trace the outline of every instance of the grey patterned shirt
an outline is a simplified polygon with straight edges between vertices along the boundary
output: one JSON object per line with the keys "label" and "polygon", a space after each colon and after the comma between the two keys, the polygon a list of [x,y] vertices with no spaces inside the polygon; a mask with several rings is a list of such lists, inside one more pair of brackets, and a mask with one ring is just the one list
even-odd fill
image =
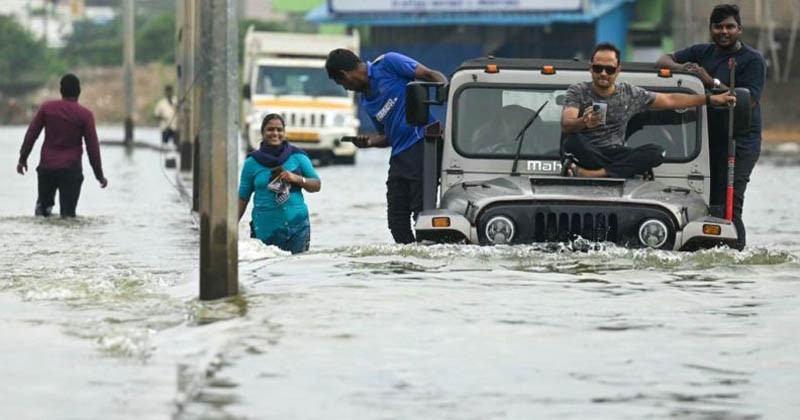
{"label": "grey patterned shirt", "polygon": [[612,146],[622,146],[625,142],[625,135],[628,122],[634,115],[647,109],[654,102],[656,94],[639,87],[623,82],[617,83],[615,93],[607,98],[601,97],[592,90],[592,82],[582,82],[570,86],[565,94],[564,108],[577,108],[581,116],[585,108],[595,103],[607,103],[606,124],[602,124],[594,128],[586,128],[581,132],[591,144],[601,148]]}

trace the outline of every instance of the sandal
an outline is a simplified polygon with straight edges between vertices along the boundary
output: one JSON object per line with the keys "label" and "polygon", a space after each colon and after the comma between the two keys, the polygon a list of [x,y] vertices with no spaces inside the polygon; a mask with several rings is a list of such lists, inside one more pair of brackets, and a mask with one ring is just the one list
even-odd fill
{"label": "sandal", "polygon": [[565,158],[562,162],[562,166],[560,176],[565,177],[578,177],[579,166],[578,165],[579,163],[572,153],[564,153]]}

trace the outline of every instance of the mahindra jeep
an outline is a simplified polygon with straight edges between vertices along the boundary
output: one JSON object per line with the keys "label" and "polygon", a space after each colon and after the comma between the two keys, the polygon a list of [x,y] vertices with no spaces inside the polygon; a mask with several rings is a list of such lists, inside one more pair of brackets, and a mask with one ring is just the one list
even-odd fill
{"label": "mahindra jeep", "polygon": [[[426,125],[423,208],[414,225],[418,240],[493,245],[586,241],[595,243],[608,242],[627,247],[646,247],[671,250],[692,250],[736,243],[737,233],[732,221],[712,216],[709,205],[710,179],[706,106],[679,110],[646,111],[635,116],[627,126],[626,145],[632,147],[654,142],[666,151],[664,163],[653,169],[652,177],[630,179],[561,177],[562,155],[561,115],[564,96],[570,84],[591,80],[587,61],[528,59],[506,59],[487,57],[464,62],[453,74],[448,85],[414,81],[407,86],[407,121],[415,125],[425,125],[430,105],[446,105],[446,123]],[[649,64],[624,63],[619,79],[655,92],[704,93],[704,87],[697,77],[688,73],[672,73]],[[750,123],[750,103],[748,90],[739,88],[732,132],[746,134]]]}

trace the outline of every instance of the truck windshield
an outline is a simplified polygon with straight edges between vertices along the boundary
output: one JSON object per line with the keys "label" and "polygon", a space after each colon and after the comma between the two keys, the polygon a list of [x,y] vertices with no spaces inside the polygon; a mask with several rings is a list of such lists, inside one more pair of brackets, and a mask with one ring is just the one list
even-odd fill
{"label": "truck windshield", "polygon": [[[548,101],[553,105],[545,107],[538,117],[526,132],[521,152],[521,158],[560,159],[561,126],[560,122],[563,102],[567,86],[527,89],[498,86],[465,87],[455,97],[453,143],[458,153],[468,157],[482,158],[513,159],[516,149],[515,136],[528,119],[543,102]],[[690,109],[679,112],[671,111],[646,111],[635,116],[627,126],[627,145],[633,147],[648,143],[663,145],[667,153],[666,160],[675,162],[688,161],[697,154],[697,109]]]}
{"label": "truck windshield", "polygon": [[255,90],[255,94],[286,95],[344,97],[348,96],[347,92],[329,79],[324,68],[279,66],[259,66]]}

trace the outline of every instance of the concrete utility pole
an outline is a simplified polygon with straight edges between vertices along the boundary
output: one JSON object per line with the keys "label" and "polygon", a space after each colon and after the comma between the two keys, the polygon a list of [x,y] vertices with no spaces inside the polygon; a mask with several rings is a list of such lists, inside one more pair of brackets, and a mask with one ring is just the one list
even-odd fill
{"label": "concrete utility pole", "polygon": [[193,84],[196,78],[195,71],[195,54],[197,33],[196,28],[196,5],[194,0],[178,0],[176,4],[176,38],[178,43],[177,48],[176,63],[178,67],[178,89],[179,107],[178,111],[180,148],[180,170],[185,173],[193,169],[193,144],[197,134],[196,123],[193,110],[196,109],[196,104]]}
{"label": "concrete utility pole", "polygon": [[200,39],[201,35],[201,7],[199,7],[196,0],[187,0],[193,4],[193,48],[192,56],[193,70],[193,74],[191,100],[192,127],[191,128],[193,149],[192,151],[193,173],[192,178],[193,182],[192,189],[192,211],[200,212],[200,200],[199,195],[200,189],[199,158],[199,127],[201,119],[201,109],[200,105],[202,98],[202,78],[199,76],[203,58],[200,53],[201,43]]}
{"label": "concrete utility pole", "polygon": [[203,87],[201,109],[199,149],[200,216],[200,300],[218,299],[238,294],[238,204],[236,192],[238,166],[237,162],[238,76],[238,41],[236,0],[201,0],[200,34],[201,78],[200,83]]}
{"label": "concrete utility pole", "polygon": [[43,40],[46,47],[49,47],[49,38],[48,34],[49,30],[48,24],[50,11],[50,0],[43,0]]}
{"label": "concrete utility pole", "polygon": [[790,32],[790,37],[787,48],[787,55],[783,72],[782,81],[788,82],[792,66],[798,27],[800,27],[800,0],[798,0],[795,8],[794,9]]}
{"label": "concrete utility pole", "polygon": [[765,10],[769,48],[773,73],[773,80],[780,81],[781,69],[780,60],[778,56],[778,48],[779,46],[775,39],[775,32],[774,30],[776,25],[773,16],[773,10],[772,3],[768,1],[764,3],[766,9]]}
{"label": "concrete utility pole", "polygon": [[133,85],[134,49],[134,7],[133,0],[123,0],[123,28],[124,32],[123,43],[123,64],[125,95],[125,119],[124,121],[125,129],[124,145],[129,146],[133,144],[133,118],[134,108]]}

